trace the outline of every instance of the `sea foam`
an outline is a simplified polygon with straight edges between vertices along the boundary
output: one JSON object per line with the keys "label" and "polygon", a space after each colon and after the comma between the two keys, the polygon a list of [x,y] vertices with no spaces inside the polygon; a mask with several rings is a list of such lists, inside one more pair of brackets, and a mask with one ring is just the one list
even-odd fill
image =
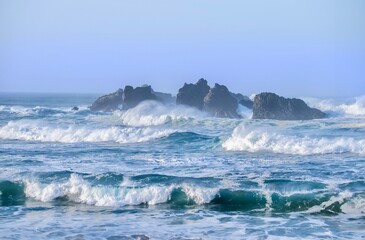
{"label": "sea foam", "polygon": [[353,99],[342,100],[334,99],[326,99],[306,98],[302,98],[312,107],[314,107],[327,112],[332,112],[338,114],[354,116],[365,116],[365,96],[361,96]]}
{"label": "sea foam", "polygon": [[165,105],[159,102],[155,101],[144,101],[135,107],[124,111],[114,111],[113,115],[95,116],[90,116],[89,119],[100,122],[105,122],[111,124],[123,124],[129,126],[141,127],[142,126],[153,126],[162,125],[170,123],[182,122],[195,119],[203,119],[209,117],[209,115],[197,109],[186,106],[180,105]]}
{"label": "sea foam", "polygon": [[168,186],[156,185],[140,187],[128,187],[122,182],[119,187],[105,186],[93,186],[79,175],[75,174],[72,174],[67,182],[61,183],[42,184],[37,181],[33,181],[29,180],[25,181],[25,193],[27,197],[30,197],[40,201],[47,202],[54,200],[61,197],[66,197],[71,201],[78,203],[82,203],[99,206],[114,206],[137,205],[144,204],[153,205],[163,203],[165,203],[170,200],[173,190],[180,189],[186,194],[188,198],[192,200],[197,204],[209,203],[216,195],[219,189],[209,188],[203,188],[195,186],[191,186],[186,184],[179,185],[173,184]]}
{"label": "sea foam", "polygon": [[167,136],[176,131],[166,129],[144,128],[137,128],[127,127],[125,128],[116,126],[96,128],[72,125],[65,127],[57,126],[41,120],[20,120],[16,121],[10,121],[4,126],[0,128],[0,139],[22,140],[27,141],[56,142],[68,143],[87,142],[107,142],[128,143],[143,142]]}
{"label": "sea foam", "polygon": [[247,128],[243,123],[233,130],[232,134],[222,145],[223,149],[230,151],[262,152],[269,152],[285,154],[301,155],[322,154],[353,153],[365,155],[365,139],[360,139],[360,140],[350,137],[338,137],[330,138],[326,137],[306,136],[302,137],[297,135],[284,134],[280,132],[276,132],[271,129],[261,128]]}

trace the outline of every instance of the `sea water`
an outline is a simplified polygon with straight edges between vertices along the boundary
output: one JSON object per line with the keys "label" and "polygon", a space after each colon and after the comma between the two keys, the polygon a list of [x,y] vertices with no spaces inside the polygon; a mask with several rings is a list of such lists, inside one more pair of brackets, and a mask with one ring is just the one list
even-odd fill
{"label": "sea water", "polygon": [[[365,98],[330,100],[306,98],[307,103],[326,112],[330,117],[321,120],[299,121],[251,120],[252,112],[244,107],[238,109],[243,119],[214,118],[205,113],[189,107],[163,104],[151,101],[144,102],[131,110],[108,113],[92,112],[87,110],[97,95],[45,94],[4,94],[0,94],[0,239],[216,239],[365,239]],[[79,106],[79,111],[72,111],[72,106]]]}

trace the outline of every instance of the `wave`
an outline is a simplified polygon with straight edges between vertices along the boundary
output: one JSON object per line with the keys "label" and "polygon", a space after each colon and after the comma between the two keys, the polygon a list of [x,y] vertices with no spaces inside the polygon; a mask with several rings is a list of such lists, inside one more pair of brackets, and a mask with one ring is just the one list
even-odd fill
{"label": "wave", "polygon": [[[282,191],[271,188],[253,189],[232,189],[218,184],[219,187],[206,187],[187,182],[163,184],[142,184],[126,177],[118,186],[110,185],[93,184],[84,177],[78,174],[72,173],[68,179],[61,183],[43,183],[33,180],[25,180],[21,182],[14,182],[6,181],[0,182],[0,205],[23,205],[28,197],[42,202],[63,201],[99,206],[121,207],[127,206],[167,204],[171,207],[184,207],[201,206],[220,211],[249,211],[296,212],[335,214],[343,213],[348,214],[365,214],[365,195],[362,190],[353,192],[343,189],[334,192],[333,189],[328,189],[316,186],[312,191]],[[292,185],[297,182],[274,182],[265,182],[265,184],[277,184],[279,188],[285,188],[286,184]],[[316,183],[303,183],[307,188]],[[162,180],[165,176],[154,176]]]}
{"label": "wave", "polygon": [[231,136],[225,141],[222,144],[223,149],[230,151],[261,152],[269,152],[285,154],[302,155],[325,154],[356,153],[355,154],[365,155],[365,139],[357,139],[350,137],[337,137],[331,138],[325,137],[307,136],[301,137],[297,135],[287,135],[276,132],[269,129],[261,128],[248,128],[243,124],[242,124],[235,128]]}
{"label": "wave", "polygon": [[176,131],[164,129],[146,128],[133,128],[129,127],[125,128],[116,126],[101,128],[97,128],[73,125],[65,127],[56,126],[40,120],[19,120],[17,121],[10,121],[4,126],[0,128],[0,139],[17,140],[31,141],[50,142],[72,143],[83,142],[106,142],[129,143],[144,142],[167,136]]}
{"label": "wave", "polygon": [[66,107],[54,108],[37,106],[33,107],[15,106],[17,105],[13,106],[0,105],[0,112],[8,113],[10,114],[14,114],[20,117],[31,116],[40,116],[38,117],[45,116],[63,114],[81,112],[85,111],[89,111],[87,106],[78,106],[79,110],[75,112],[75,111],[72,110],[72,107]]}
{"label": "wave", "polygon": [[365,96],[361,96],[353,99],[340,100],[336,99],[326,99],[306,98],[302,98],[312,107],[314,107],[326,112],[337,114],[345,115],[360,116],[365,116]]}
{"label": "wave", "polygon": [[124,111],[120,111],[118,110],[113,112],[113,115],[95,116],[90,116],[89,119],[91,120],[113,124],[121,124],[129,126],[139,127],[144,126],[152,126],[163,125],[169,123],[182,123],[196,119],[201,119],[208,118],[209,115],[197,109],[181,105],[165,105],[159,102],[153,101],[144,101],[135,107]]}
{"label": "wave", "polygon": [[125,184],[117,188],[109,186],[93,186],[88,182],[83,179],[80,175],[72,174],[70,178],[67,182],[59,184],[54,183],[42,185],[38,182],[30,181],[26,181],[24,191],[27,197],[30,197],[44,202],[48,202],[60,198],[67,198],[68,200],[73,202],[99,206],[114,206],[137,205],[143,204],[154,205],[167,202],[171,200],[171,196],[174,190],[181,189],[186,195],[190,199],[199,204],[207,203],[216,195],[217,191],[216,189],[206,188],[194,188],[193,186],[185,185],[178,186],[173,184],[169,186],[155,185],[140,187],[128,187]]}

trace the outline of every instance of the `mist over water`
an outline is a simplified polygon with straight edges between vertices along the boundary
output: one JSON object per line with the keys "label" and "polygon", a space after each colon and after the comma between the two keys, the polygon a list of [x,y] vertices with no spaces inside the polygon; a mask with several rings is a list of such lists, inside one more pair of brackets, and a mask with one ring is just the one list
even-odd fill
{"label": "mist over water", "polygon": [[[319,239],[359,239],[365,237],[364,225],[365,209],[365,96],[348,99],[324,99],[304,98],[309,105],[320,109],[329,115],[327,119],[303,121],[251,120],[252,111],[241,106],[238,110],[243,119],[213,118],[206,113],[185,106],[167,105],[152,101],[147,101],[127,111],[118,110],[112,113],[90,112],[88,107],[96,97],[91,95],[73,96],[63,95],[53,96],[39,95],[11,97],[0,94],[0,234],[1,239],[57,238],[62,239],[82,237],[86,239],[216,239]],[[72,111],[72,106],[78,106],[80,111]]]}

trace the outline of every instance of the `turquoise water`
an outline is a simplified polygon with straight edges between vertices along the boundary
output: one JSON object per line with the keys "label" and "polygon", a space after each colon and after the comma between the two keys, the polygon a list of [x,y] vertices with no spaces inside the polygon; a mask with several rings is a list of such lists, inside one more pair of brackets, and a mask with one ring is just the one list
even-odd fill
{"label": "turquoise water", "polygon": [[[331,116],[325,120],[300,121],[250,120],[251,111],[244,108],[238,109],[245,118],[239,120],[212,118],[200,111],[182,106],[167,106],[154,102],[145,102],[133,109],[111,113],[91,113],[87,108],[97,96],[92,95],[0,94],[0,239],[224,239],[365,239],[365,97],[336,100],[305,99],[309,104],[327,112]],[[80,111],[72,111],[72,106],[78,106]]]}

